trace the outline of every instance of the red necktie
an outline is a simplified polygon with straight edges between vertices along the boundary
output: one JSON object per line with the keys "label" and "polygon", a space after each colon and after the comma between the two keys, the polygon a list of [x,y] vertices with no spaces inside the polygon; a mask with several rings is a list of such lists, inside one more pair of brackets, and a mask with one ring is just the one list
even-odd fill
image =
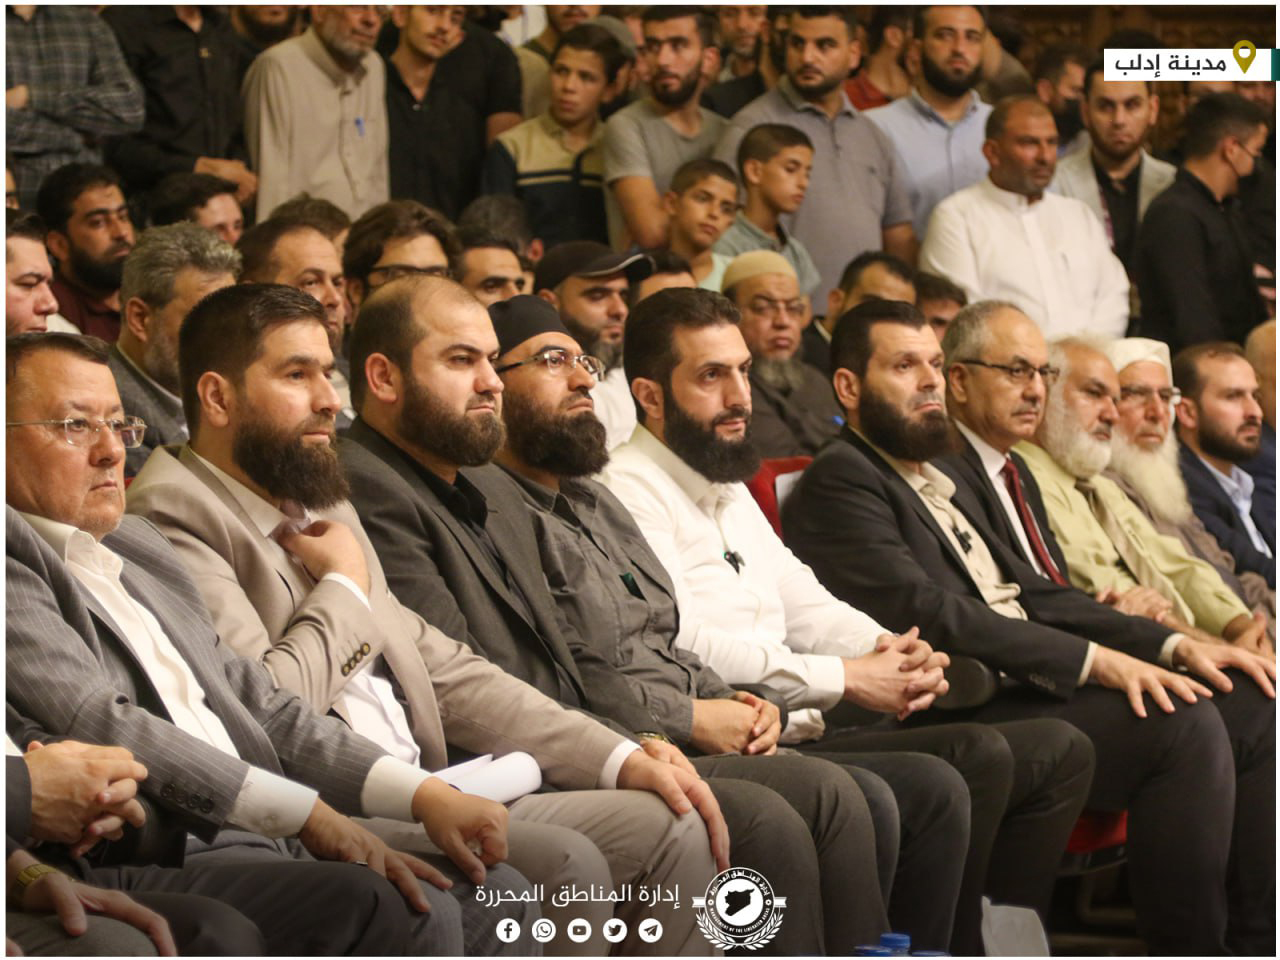
{"label": "red necktie", "polygon": [[1011,457],[1006,456],[1005,464],[1000,470],[1017,511],[1032,550],[1037,560],[1050,579],[1057,584],[1067,586],[1068,582],[1056,566],[1042,538],[1024,495],[1018,471]]}

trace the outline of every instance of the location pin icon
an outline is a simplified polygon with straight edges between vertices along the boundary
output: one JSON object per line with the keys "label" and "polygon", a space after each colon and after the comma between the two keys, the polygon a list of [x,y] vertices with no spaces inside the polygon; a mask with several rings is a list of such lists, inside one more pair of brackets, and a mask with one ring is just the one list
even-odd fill
{"label": "location pin icon", "polygon": [[1256,55],[1256,48],[1254,44],[1247,40],[1241,40],[1234,45],[1233,50],[1233,55],[1240,67],[1242,73],[1246,73]]}

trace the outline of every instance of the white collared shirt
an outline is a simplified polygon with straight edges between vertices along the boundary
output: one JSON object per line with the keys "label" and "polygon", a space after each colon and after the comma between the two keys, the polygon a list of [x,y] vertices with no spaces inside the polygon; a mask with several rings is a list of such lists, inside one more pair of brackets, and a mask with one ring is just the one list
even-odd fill
{"label": "white collared shirt", "polygon": [[[677,644],[694,652],[729,683],[766,683],[779,690],[792,708],[783,742],[801,742],[819,737],[825,728],[821,711],[841,702],[846,684],[842,658],[855,658],[870,652],[886,629],[870,617],[832,596],[780,540],[744,484],[714,484],[693,470],[641,425],[628,442],[615,451],[602,479],[626,505],[675,584],[680,623]],[[725,556],[736,554],[737,571]]]}
{"label": "white collared shirt", "polygon": [[607,373],[604,377],[591,391],[596,416],[606,427],[606,447],[611,451],[626,441],[631,435],[637,423],[635,408],[624,368],[620,365]]}
{"label": "white collared shirt", "polygon": [[[1010,523],[1020,544],[1024,558],[1030,563],[1042,577],[1048,578],[1047,572],[1032,549],[1020,516],[1001,471],[1009,458],[1007,454],[1002,454],[959,420],[953,417],[953,422],[966,439],[971,443],[979,456],[985,471],[994,486],[998,500]],[[1036,525],[1043,541],[1045,537]],[[1030,522],[1037,523],[1033,514]]]}
{"label": "white collared shirt", "polygon": [[1128,324],[1130,285],[1123,267],[1110,248],[1102,223],[1082,201],[1047,193],[1033,204],[1025,196],[998,188],[987,177],[945,199],[934,209],[920,255],[919,268],[950,278],[965,290],[971,300],[1000,299],[1014,303],[1039,325],[1047,340],[1084,333],[1123,338]]}
{"label": "white collared shirt", "polygon": [[[29,513],[22,514],[32,527],[64,560],[70,573],[100,604],[118,628],[159,695],[173,724],[184,732],[232,756],[240,756],[224,725],[208,706],[205,691],[154,615],[130,595],[120,579],[123,560],[87,533],[72,526]],[[314,807],[317,792],[266,770],[251,766],[228,818],[229,824],[272,838],[294,835],[300,830]]]}
{"label": "white collared shirt", "polygon": [[1251,515],[1252,500],[1255,484],[1253,477],[1237,465],[1232,464],[1230,474],[1224,474],[1216,467],[1197,455],[1229,498],[1238,514],[1253,545],[1258,551],[1268,557],[1272,557],[1272,552],[1256,526]]}

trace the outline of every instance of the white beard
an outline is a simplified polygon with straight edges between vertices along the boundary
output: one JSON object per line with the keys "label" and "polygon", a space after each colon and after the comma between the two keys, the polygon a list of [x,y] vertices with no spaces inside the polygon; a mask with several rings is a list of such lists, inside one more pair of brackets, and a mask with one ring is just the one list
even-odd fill
{"label": "white beard", "polygon": [[1051,396],[1046,406],[1040,437],[1043,447],[1061,468],[1079,480],[1088,480],[1106,469],[1112,457],[1112,443],[1098,440],[1084,431],[1059,397]]}
{"label": "white beard", "polygon": [[1158,450],[1148,451],[1134,444],[1119,431],[1113,436],[1111,468],[1133,486],[1149,510],[1161,521],[1179,526],[1190,520],[1192,513],[1186,486],[1179,466],[1177,441],[1171,429]]}

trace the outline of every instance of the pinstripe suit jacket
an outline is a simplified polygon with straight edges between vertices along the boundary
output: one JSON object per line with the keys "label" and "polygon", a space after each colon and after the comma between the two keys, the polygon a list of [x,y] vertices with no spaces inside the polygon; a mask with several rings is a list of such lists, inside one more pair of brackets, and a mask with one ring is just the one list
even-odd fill
{"label": "pinstripe suit jacket", "polygon": [[385,752],[334,718],[320,717],[295,695],[276,689],[269,673],[256,661],[235,656],[219,641],[199,593],[165,538],[144,520],[127,516],[102,542],[124,560],[121,580],[128,593],[150,610],[189,665],[240,755],[233,757],[175,727],[143,667],[99,602],[78,584],[61,559],[14,509],[6,507],[6,696],[15,711],[54,734],[100,744],[125,746],[148,768],[149,776],[140,786],[145,795],[202,839],[211,840],[228,817],[251,763],[316,788],[327,802],[345,813],[360,814],[360,792],[370,767]]}
{"label": "pinstripe suit jacket", "polygon": [[535,757],[550,784],[571,790],[595,787],[606,759],[624,738],[594,721],[564,708],[437,630],[393,598],[380,563],[350,502],[315,514],[350,527],[363,547],[369,572],[371,613],[345,586],[327,580],[315,585],[264,538],[224,485],[186,448],[162,447],[155,452],[128,490],[128,510],[152,520],[173,544],[202,593],[222,639],[241,654],[264,660],[280,686],[299,691],[316,709],[329,710],[340,695],[351,670],[364,668],[379,653],[385,658],[427,770],[446,764],[446,745],[473,753],[503,754],[522,749]]}

